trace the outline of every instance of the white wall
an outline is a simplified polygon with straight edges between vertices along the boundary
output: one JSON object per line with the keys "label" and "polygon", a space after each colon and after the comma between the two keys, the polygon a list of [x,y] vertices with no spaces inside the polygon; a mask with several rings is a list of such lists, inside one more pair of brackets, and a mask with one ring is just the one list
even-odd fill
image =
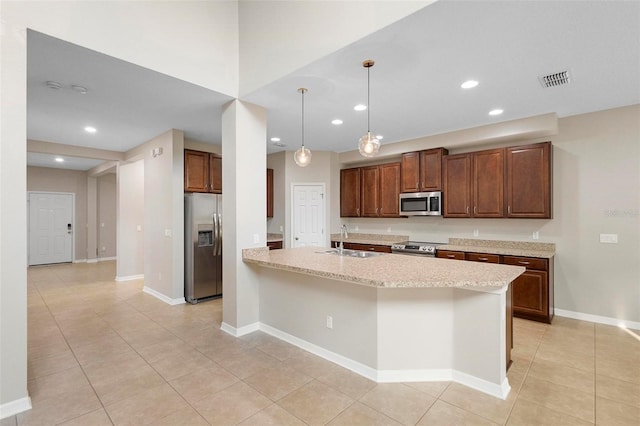
{"label": "white wall", "polygon": [[[399,219],[341,218],[341,222],[347,223],[351,231],[382,233],[408,234],[412,240],[447,242],[450,237],[473,238],[473,230],[478,229],[480,239],[532,241],[532,232],[539,231],[540,241],[556,243],[555,276],[555,307],[562,310],[631,321],[640,322],[640,211],[640,105],[559,119],[559,132],[556,136],[524,140],[515,140],[477,147],[454,148],[450,153],[478,150],[486,147],[515,145],[550,140],[553,144],[554,180],[553,191],[554,217],[549,220],[525,219],[452,219],[421,217]],[[616,233],[620,239],[618,244],[599,244],[599,233]],[[433,147],[435,138],[423,138],[424,148]],[[455,132],[442,137],[447,141],[455,139]],[[421,149],[419,139],[412,143],[412,149]]]}
{"label": "white wall", "polygon": [[145,228],[144,219],[144,161],[140,160],[132,163],[124,163],[119,165],[117,175],[118,186],[117,203],[117,280],[144,276],[144,232]]}
{"label": "white wall", "polygon": [[97,178],[97,199],[98,253],[98,258],[114,258],[117,252],[116,247],[116,234],[117,212],[116,208],[117,186],[116,173],[108,173]]}

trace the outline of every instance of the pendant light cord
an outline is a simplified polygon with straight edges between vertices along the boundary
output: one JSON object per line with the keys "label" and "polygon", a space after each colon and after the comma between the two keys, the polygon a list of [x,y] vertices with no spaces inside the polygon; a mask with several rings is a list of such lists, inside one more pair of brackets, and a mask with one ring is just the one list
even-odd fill
{"label": "pendant light cord", "polygon": [[367,120],[367,133],[370,133],[370,66],[368,66],[367,69]]}
{"label": "pendant light cord", "polygon": [[304,94],[306,90],[304,89],[301,90],[302,96],[302,109],[301,107],[302,113],[302,121],[301,129],[302,135],[301,136],[302,144],[303,149],[304,147]]}

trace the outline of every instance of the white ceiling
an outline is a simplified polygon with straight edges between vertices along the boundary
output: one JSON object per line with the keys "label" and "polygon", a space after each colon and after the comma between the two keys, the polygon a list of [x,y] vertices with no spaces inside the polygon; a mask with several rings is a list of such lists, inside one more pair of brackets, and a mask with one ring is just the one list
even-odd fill
{"label": "white ceiling", "polygon": [[[371,72],[371,131],[384,135],[383,144],[551,112],[561,117],[640,103],[640,2],[566,1],[540,2],[485,2],[439,1],[392,25],[311,64],[243,98],[268,110],[268,138],[278,136],[287,148],[279,148],[266,141],[268,153],[299,147],[301,135],[300,86],[310,89],[305,96],[305,145],[312,150],[350,151],[356,148],[357,140],[366,130],[366,112],[354,112],[353,105],[366,102],[366,71],[361,64],[365,58],[377,61]],[[220,143],[220,107],[232,98],[35,32],[28,33],[28,138],[119,151],[127,150],[170,128],[184,129],[186,137],[209,143]],[[543,89],[537,76],[567,70],[574,77],[569,85]],[[481,82],[475,89],[461,90],[460,83],[471,78]],[[89,88],[87,95],[80,95],[68,87],[74,83]],[[49,89],[44,82],[52,79],[64,85],[60,90]],[[85,134],[82,129],[88,123],[99,129],[95,135]],[[494,118],[487,114],[493,108],[504,108],[503,114]],[[340,127],[329,123],[335,117],[345,121]]]}

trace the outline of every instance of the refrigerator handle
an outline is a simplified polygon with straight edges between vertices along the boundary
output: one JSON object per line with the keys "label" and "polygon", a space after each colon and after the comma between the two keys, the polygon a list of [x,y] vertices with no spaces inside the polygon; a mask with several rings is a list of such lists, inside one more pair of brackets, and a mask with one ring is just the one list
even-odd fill
{"label": "refrigerator handle", "polygon": [[218,216],[217,227],[218,227],[217,231],[218,235],[218,242],[217,240],[218,246],[217,253],[218,255],[222,255],[222,214],[219,213]]}
{"label": "refrigerator handle", "polygon": [[213,256],[217,255],[216,254],[217,248],[217,241],[218,237],[217,234],[216,213],[212,214],[213,229]]}

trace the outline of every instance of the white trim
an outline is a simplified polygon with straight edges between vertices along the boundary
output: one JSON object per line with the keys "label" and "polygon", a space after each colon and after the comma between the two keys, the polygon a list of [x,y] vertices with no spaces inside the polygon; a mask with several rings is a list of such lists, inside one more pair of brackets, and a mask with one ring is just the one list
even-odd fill
{"label": "white trim", "polygon": [[32,407],[31,400],[29,396],[23,398],[2,404],[0,404],[0,419],[4,419],[31,409]]}
{"label": "white trim", "polygon": [[238,328],[236,328],[228,324],[229,323],[222,322],[221,326],[221,330],[235,337],[240,337],[253,332],[260,330],[260,323],[254,323]]}
{"label": "white trim", "polygon": [[289,247],[295,247],[294,243],[295,233],[294,231],[295,227],[295,207],[294,203],[295,197],[295,186],[320,186],[323,194],[322,201],[323,223],[322,223],[324,243],[323,246],[330,246],[330,232],[328,232],[328,224],[329,216],[327,210],[327,199],[326,182],[314,182],[310,183],[300,182],[291,183],[290,191],[291,217],[289,232],[288,232],[290,241],[289,243]]}
{"label": "white trim", "polygon": [[626,320],[584,313],[565,310],[556,308],[554,311],[555,315],[562,317],[566,317],[590,322],[608,325],[617,326],[622,326],[631,329],[640,330],[640,322]]}
{"label": "white trim", "polygon": [[144,274],[137,274],[139,275],[121,276],[116,276],[115,281],[120,282],[145,279],[144,278]]}
{"label": "white trim", "polygon": [[99,262],[108,261],[112,261],[117,260],[117,257],[113,256],[115,257],[111,257],[97,258],[98,263]]}
{"label": "white trim", "polygon": [[98,259],[89,259],[85,261],[87,262],[85,263],[89,264],[93,264],[98,263]]}
{"label": "white trim", "polygon": [[86,259],[77,259],[72,261],[73,264],[80,263],[91,263]]}
{"label": "white trim", "polygon": [[511,388],[506,377],[500,386],[480,378],[452,369],[429,369],[387,370],[378,370],[323,348],[263,323],[259,323],[259,330],[330,361],[378,383],[390,383],[432,381],[447,381],[451,380],[495,397],[506,400]]}
{"label": "white trim", "polygon": [[184,297],[175,299],[172,299],[165,295],[157,291],[146,286],[143,287],[143,292],[149,294],[166,303],[170,305],[175,305],[182,304],[186,303]]}

